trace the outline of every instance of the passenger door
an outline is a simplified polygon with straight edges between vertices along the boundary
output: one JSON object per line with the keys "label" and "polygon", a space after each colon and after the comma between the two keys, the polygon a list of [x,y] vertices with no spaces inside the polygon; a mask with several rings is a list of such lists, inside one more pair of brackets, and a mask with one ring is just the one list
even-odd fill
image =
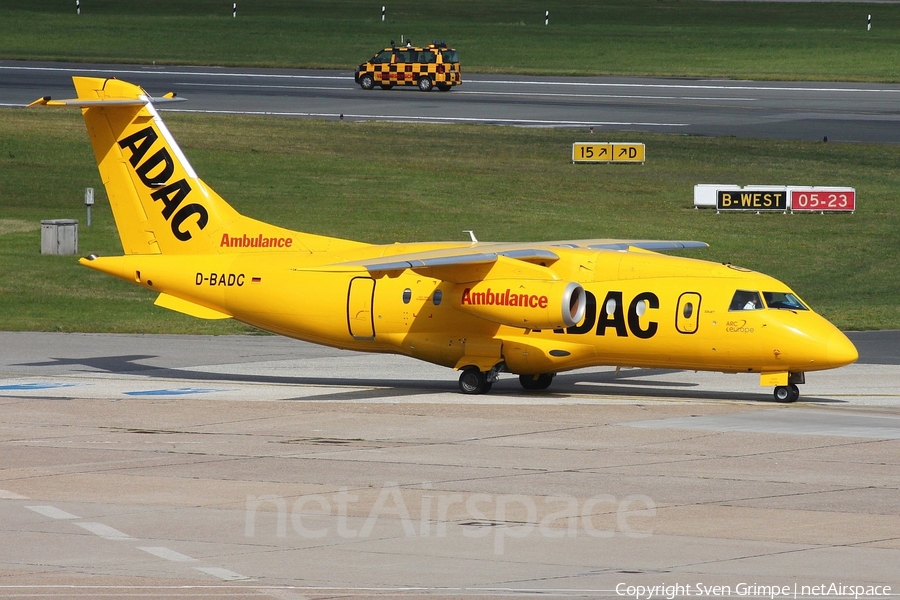
{"label": "passenger door", "polygon": [[351,336],[358,340],[374,340],[375,336],[374,326],[373,307],[375,280],[367,277],[356,277],[351,280],[348,293],[347,308],[348,327]]}
{"label": "passenger door", "polygon": [[699,294],[695,292],[684,292],[679,298],[676,313],[676,328],[680,333],[687,334],[693,334],[698,330],[701,298]]}

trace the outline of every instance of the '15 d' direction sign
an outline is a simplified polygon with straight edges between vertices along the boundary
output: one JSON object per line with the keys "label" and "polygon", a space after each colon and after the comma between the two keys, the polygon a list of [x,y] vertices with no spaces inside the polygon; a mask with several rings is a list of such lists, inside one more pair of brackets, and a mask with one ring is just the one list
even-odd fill
{"label": "'15 d' direction sign", "polygon": [[645,163],[645,145],[641,143],[623,143],[601,142],[595,143],[575,142],[572,149],[572,163],[586,162]]}

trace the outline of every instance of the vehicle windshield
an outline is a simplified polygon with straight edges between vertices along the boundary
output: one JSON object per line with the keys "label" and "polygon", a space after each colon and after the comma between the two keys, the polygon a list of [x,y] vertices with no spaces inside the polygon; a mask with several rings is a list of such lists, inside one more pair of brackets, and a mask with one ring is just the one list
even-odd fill
{"label": "vehicle windshield", "polygon": [[807,310],[809,309],[793,294],[785,292],[763,292],[766,304],[769,308],[774,309]]}
{"label": "vehicle windshield", "polygon": [[453,50],[442,50],[441,53],[444,63],[454,63],[459,62],[458,55],[457,51]]}
{"label": "vehicle windshield", "polygon": [[390,63],[393,52],[390,50],[384,50],[374,56],[371,62],[376,64],[381,63]]}

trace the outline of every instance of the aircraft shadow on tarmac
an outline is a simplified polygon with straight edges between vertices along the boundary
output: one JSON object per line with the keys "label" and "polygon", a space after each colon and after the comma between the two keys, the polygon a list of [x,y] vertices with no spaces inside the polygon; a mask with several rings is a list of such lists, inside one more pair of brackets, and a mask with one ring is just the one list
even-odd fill
{"label": "aircraft shadow on tarmac", "polygon": [[[125,375],[133,374],[151,378],[222,382],[273,384],[283,385],[344,386],[355,388],[376,388],[293,398],[298,401],[358,400],[418,395],[428,391],[445,392],[455,391],[456,383],[445,380],[432,380],[320,377],[297,376],[293,377],[209,372],[146,365],[137,361],[159,358],[157,355],[122,355],[78,358],[52,358],[48,361],[18,364],[14,366],[46,367],[84,366],[86,371]],[[674,381],[637,379],[682,372],[678,370],[631,368],[623,371],[571,372],[556,376],[549,391],[524,391],[515,378],[502,378],[494,384],[491,394],[563,397],[572,394],[585,395],[620,396],[629,398],[718,400],[749,401],[776,403],[770,393],[727,392],[698,390],[699,384]],[[844,404],[841,400],[801,396],[801,402]]]}

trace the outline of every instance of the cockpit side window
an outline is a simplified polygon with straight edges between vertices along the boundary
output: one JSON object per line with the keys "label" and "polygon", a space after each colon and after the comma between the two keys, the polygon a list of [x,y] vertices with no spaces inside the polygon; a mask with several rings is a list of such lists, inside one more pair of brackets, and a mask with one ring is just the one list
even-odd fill
{"label": "cockpit side window", "polygon": [[785,292],[762,292],[769,309],[809,310],[800,300],[798,297],[791,293]]}
{"label": "cockpit side window", "polygon": [[736,311],[755,310],[763,308],[763,306],[759,292],[755,291],[737,290],[733,297],[729,307],[729,311]]}

